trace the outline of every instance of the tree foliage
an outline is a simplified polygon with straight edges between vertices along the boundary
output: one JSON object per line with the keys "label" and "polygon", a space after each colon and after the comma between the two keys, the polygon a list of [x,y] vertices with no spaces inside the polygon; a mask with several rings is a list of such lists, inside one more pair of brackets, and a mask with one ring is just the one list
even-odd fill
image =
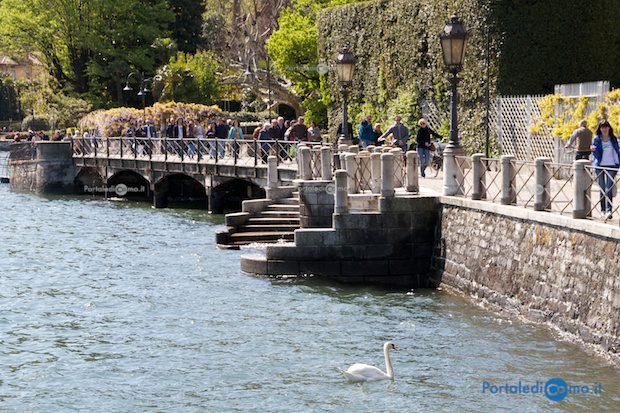
{"label": "tree foliage", "polygon": [[105,103],[114,98],[120,99],[121,79],[133,68],[143,71],[153,71],[154,55],[151,45],[156,38],[166,34],[166,30],[173,17],[165,0],[109,0],[87,1],[45,0],[3,0],[0,4],[0,37],[3,48],[15,51],[35,50],[41,53],[42,60],[58,83],[59,87],[70,92],[93,95]]}
{"label": "tree foliage", "polygon": [[219,63],[215,55],[212,52],[200,51],[195,54],[188,54],[180,52],[171,59],[169,63],[161,68],[158,74],[161,76],[161,100],[166,101],[178,101],[207,104],[211,104],[217,100],[219,96],[220,84],[220,68]]}
{"label": "tree foliage", "polygon": [[174,12],[175,18],[171,28],[172,33],[172,37],[175,41],[180,51],[188,53],[195,53],[198,47],[201,43],[202,19],[202,15],[205,9],[203,0],[169,0],[172,11]]}

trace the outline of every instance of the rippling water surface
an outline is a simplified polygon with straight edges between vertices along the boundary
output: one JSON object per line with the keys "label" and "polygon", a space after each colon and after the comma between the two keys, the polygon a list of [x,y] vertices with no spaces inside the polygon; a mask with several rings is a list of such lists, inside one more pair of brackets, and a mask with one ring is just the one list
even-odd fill
{"label": "rippling water surface", "polygon": [[[202,211],[154,210],[147,206],[83,198],[48,198],[12,193],[3,184],[0,189],[2,247],[0,251],[0,410],[129,412],[148,411],[268,412],[350,412],[605,411],[620,412],[620,372],[578,346],[559,340],[543,327],[500,318],[457,297],[437,291],[390,292],[369,288],[344,287],[314,280],[289,282],[258,279],[239,272],[239,257],[244,251],[218,251],[214,244],[214,232],[222,228],[222,218]],[[496,384],[543,381],[557,376],[571,383],[602,383],[603,395],[572,396],[555,403],[542,395],[482,394],[483,380]],[[401,350],[392,354],[396,381],[348,385],[336,369],[359,361],[384,367],[381,344],[392,339]]]}

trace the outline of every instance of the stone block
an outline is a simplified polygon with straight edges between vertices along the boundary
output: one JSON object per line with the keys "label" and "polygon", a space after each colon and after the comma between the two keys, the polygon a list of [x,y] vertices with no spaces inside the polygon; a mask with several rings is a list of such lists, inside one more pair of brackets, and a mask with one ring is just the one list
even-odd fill
{"label": "stone block", "polygon": [[304,228],[295,230],[294,234],[295,244],[299,247],[313,246],[334,245],[338,243],[339,238],[336,230],[329,228]]}
{"label": "stone block", "polygon": [[267,264],[267,260],[265,256],[259,255],[243,255],[240,259],[240,264],[241,270],[247,273],[253,274],[264,275],[268,275]]}
{"label": "stone block", "polygon": [[249,218],[250,214],[246,212],[241,212],[237,213],[233,213],[227,214],[225,216],[225,223],[227,226],[231,226],[233,227],[245,224]]}
{"label": "stone block", "polygon": [[334,228],[350,229],[371,228],[381,228],[383,219],[382,214],[378,212],[367,212],[365,213],[361,213],[339,214],[335,215],[333,220],[334,224]]}
{"label": "stone block", "polygon": [[267,260],[267,274],[272,276],[283,275],[299,275],[299,268],[298,261],[294,260],[290,260],[286,261],[282,260]]}
{"label": "stone block", "polygon": [[389,270],[388,260],[353,260],[355,261],[342,260],[341,270],[342,276],[353,276],[362,277],[383,275],[387,275]]}
{"label": "stone block", "polygon": [[310,261],[299,261],[299,273],[303,275],[308,275],[308,274],[331,277],[338,276],[341,274],[340,265],[341,265],[340,261],[336,260],[331,261],[321,260],[322,261],[314,260]]}

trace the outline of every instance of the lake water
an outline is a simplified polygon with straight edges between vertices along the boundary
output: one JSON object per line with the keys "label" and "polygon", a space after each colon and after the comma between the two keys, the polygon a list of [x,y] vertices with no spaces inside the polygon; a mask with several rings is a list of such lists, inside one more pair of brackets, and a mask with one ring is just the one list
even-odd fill
{"label": "lake water", "polygon": [[[316,280],[289,281],[260,279],[239,272],[239,256],[247,251],[222,251],[215,249],[214,232],[223,228],[223,218],[201,211],[152,209],[147,205],[71,197],[43,197],[9,192],[6,185],[0,185],[1,233],[0,264],[0,411],[199,412],[420,412],[554,411],[575,412],[620,411],[620,371],[580,347],[558,339],[545,327],[502,318],[477,307],[466,300],[440,291],[388,291],[366,287],[348,287]],[[490,394],[491,386],[483,393],[484,381],[493,386],[543,383],[557,376],[569,384],[600,385],[602,394],[570,395],[558,403],[541,394]],[[359,361],[385,368],[381,348],[384,340],[392,340],[400,350],[392,354],[395,381],[355,384],[346,383],[337,369]]]}

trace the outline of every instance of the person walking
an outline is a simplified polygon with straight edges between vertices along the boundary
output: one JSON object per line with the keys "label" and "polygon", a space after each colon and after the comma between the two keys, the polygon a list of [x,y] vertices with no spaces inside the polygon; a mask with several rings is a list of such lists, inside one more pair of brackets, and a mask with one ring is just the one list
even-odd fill
{"label": "person walking", "polygon": [[603,120],[599,124],[596,131],[596,135],[592,143],[591,150],[592,150],[594,159],[592,163],[596,168],[598,183],[600,190],[600,204],[601,212],[607,220],[613,217],[613,191],[615,184],[615,177],[620,166],[620,150],[618,140],[614,134],[612,126],[607,120]]}
{"label": "person walking", "polygon": [[429,164],[430,158],[431,135],[439,139],[443,139],[443,136],[437,133],[429,127],[425,119],[421,118],[418,122],[419,128],[416,135],[417,151],[419,156],[421,177],[425,177],[425,170]]}
{"label": "person walking", "polygon": [[375,137],[372,124],[372,119],[371,115],[366,115],[365,119],[360,123],[358,133],[360,141],[362,148],[365,148],[373,143]]}
{"label": "person walking", "polygon": [[239,154],[239,150],[240,144],[243,139],[243,132],[240,126],[238,119],[234,118],[231,123],[228,135],[228,139],[232,141],[232,149],[236,158],[238,158]]}
{"label": "person walking", "polygon": [[304,123],[304,118],[303,116],[299,116],[297,120],[297,122],[293,127],[294,136],[295,136],[297,140],[303,142],[308,141],[308,128]]}
{"label": "person walking", "polygon": [[379,139],[382,135],[383,133],[381,129],[381,125],[380,123],[376,123],[374,126],[373,133],[374,137],[373,140],[373,144],[378,146],[382,145],[382,142],[379,141]]}
{"label": "person walking", "polygon": [[566,149],[576,149],[575,160],[586,160],[590,158],[592,141],[593,134],[587,126],[587,120],[584,119],[579,122],[578,127],[572,134],[568,142],[565,146]]}
{"label": "person walking", "polygon": [[319,127],[317,125],[315,121],[311,121],[311,125],[308,129],[308,135],[310,142],[321,142],[322,140],[321,131]]}
{"label": "person walking", "polygon": [[407,144],[409,137],[409,130],[406,126],[402,124],[400,115],[396,115],[394,119],[395,121],[394,125],[389,128],[379,139],[379,141],[384,141],[386,137],[392,134],[394,141],[394,145],[402,149],[404,154],[407,150]]}

